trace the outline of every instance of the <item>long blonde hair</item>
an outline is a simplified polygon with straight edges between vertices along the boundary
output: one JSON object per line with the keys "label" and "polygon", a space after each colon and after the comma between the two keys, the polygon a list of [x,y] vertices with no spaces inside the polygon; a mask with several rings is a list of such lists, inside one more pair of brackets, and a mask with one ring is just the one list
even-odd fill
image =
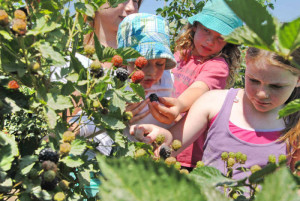
{"label": "long blonde hair", "polygon": [[[226,88],[230,88],[234,83],[235,78],[237,73],[237,70],[240,66],[240,61],[241,53],[238,47],[238,45],[227,43],[221,51],[217,54],[211,55],[207,60],[211,59],[215,57],[223,57],[227,63],[229,67],[229,76],[228,76],[226,84]],[[176,44],[175,51],[179,51],[181,59],[184,63],[189,61],[193,51],[195,49],[194,40],[194,36],[195,32],[194,32],[193,28],[198,26],[201,23],[197,22],[196,21],[193,25],[189,24],[184,27],[184,31],[179,37],[176,41]]]}
{"label": "long blonde hair", "polygon": [[[292,155],[296,150],[300,148],[300,110],[294,113],[287,116],[283,118],[285,124],[285,128],[282,132],[282,135],[279,140],[282,141],[286,141],[289,155]],[[254,61],[262,57],[270,62],[270,64],[286,69],[292,72],[295,76],[300,76],[300,70],[294,65],[289,61],[278,55],[272,52],[251,47],[247,49],[247,54],[246,56],[247,60],[251,60]],[[288,99],[285,103],[286,104],[296,99],[300,99],[300,88],[296,87]],[[299,48],[291,54],[295,63],[300,66],[300,48]]]}

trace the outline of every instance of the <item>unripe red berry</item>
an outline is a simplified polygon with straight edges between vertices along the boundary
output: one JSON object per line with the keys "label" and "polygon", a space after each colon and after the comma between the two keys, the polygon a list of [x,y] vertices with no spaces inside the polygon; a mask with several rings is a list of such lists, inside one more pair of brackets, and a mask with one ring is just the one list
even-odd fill
{"label": "unripe red berry", "polygon": [[119,55],[115,55],[113,56],[111,61],[114,66],[116,67],[120,67],[121,66],[123,62],[123,58]]}
{"label": "unripe red berry", "polygon": [[140,70],[141,69],[147,65],[148,63],[147,59],[144,57],[138,57],[135,62],[136,68],[137,66]]}
{"label": "unripe red berry", "polygon": [[8,88],[11,89],[18,89],[19,87],[19,83],[18,85],[17,81],[13,80],[8,83]]}

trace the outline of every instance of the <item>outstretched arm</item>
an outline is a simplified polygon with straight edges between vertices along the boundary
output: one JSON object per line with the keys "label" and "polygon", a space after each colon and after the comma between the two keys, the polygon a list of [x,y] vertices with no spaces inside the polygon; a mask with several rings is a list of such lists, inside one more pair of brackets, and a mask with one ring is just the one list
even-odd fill
{"label": "outstretched arm", "polygon": [[188,111],[193,103],[202,95],[206,92],[209,91],[209,88],[206,83],[205,83],[201,81],[196,81],[180,95],[177,99],[173,98],[159,98],[159,101],[161,104],[154,102],[148,104],[149,106],[150,111],[154,118],[161,122],[166,124],[170,124],[175,121],[179,114]]}

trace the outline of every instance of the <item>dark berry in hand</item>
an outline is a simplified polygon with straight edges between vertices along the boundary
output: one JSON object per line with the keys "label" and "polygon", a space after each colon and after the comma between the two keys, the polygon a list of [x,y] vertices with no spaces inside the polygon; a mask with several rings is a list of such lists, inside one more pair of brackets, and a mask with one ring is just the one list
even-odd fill
{"label": "dark berry in hand", "polygon": [[57,163],[59,159],[59,154],[51,149],[52,148],[46,148],[42,150],[41,151],[39,154],[39,161],[42,162],[49,160],[55,163]]}
{"label": "dark berry in hand", "polygon": [[157,95],[155,93],[151,93],[153,94],[150,94],[149,98],[151,102],[156,101],[157,102],[159,100]]}
{"label": "dark berry in hand", "polygon": [[169,146],[163,145],[162,145],[160,149],[160,152],[159,153],[161,158],[165,159],[169,157],[170,157],[171,153],[171,148],[167,147]]}
{"label": "dark berry in hand", "polygon": [[127,81],[127,79],[129,75],[129,73],[126,69],[122,68],[118,68],[116,71],[116,76],[120,81],[124,82],[126,79]]}

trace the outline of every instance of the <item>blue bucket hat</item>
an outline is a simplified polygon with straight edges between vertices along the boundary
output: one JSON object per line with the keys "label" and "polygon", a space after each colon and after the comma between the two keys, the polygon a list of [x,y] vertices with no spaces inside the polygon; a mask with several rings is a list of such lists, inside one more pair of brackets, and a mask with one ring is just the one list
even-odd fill
{"label": "blue bucket hat", "polygon": [[[165,69],[170,69],[176,67],[177,63],[170,49],[170,41],[168,24],[162,17],[150,14],[142,13],[138,13],[127,16],[120,24],[118,30],[117,36],[118,48],[130,47],[136,50],[143,56],[148,60],[155,59],[166,58],[166,65]],[[136,58],[132,59],[128,59],[127,62],[135,62]]]}
{"label": "blue bucket hat", "polygon": [[194,16],[188,18],[188,21],[190,24],[194,24],[194,22],[198,22],[209,29],[213,30],[225,36],[230,34],[231,33],[237,28],[243,25],[242,21],[235,14],[223,0],[211,0],[206,3],[201,12]]}

